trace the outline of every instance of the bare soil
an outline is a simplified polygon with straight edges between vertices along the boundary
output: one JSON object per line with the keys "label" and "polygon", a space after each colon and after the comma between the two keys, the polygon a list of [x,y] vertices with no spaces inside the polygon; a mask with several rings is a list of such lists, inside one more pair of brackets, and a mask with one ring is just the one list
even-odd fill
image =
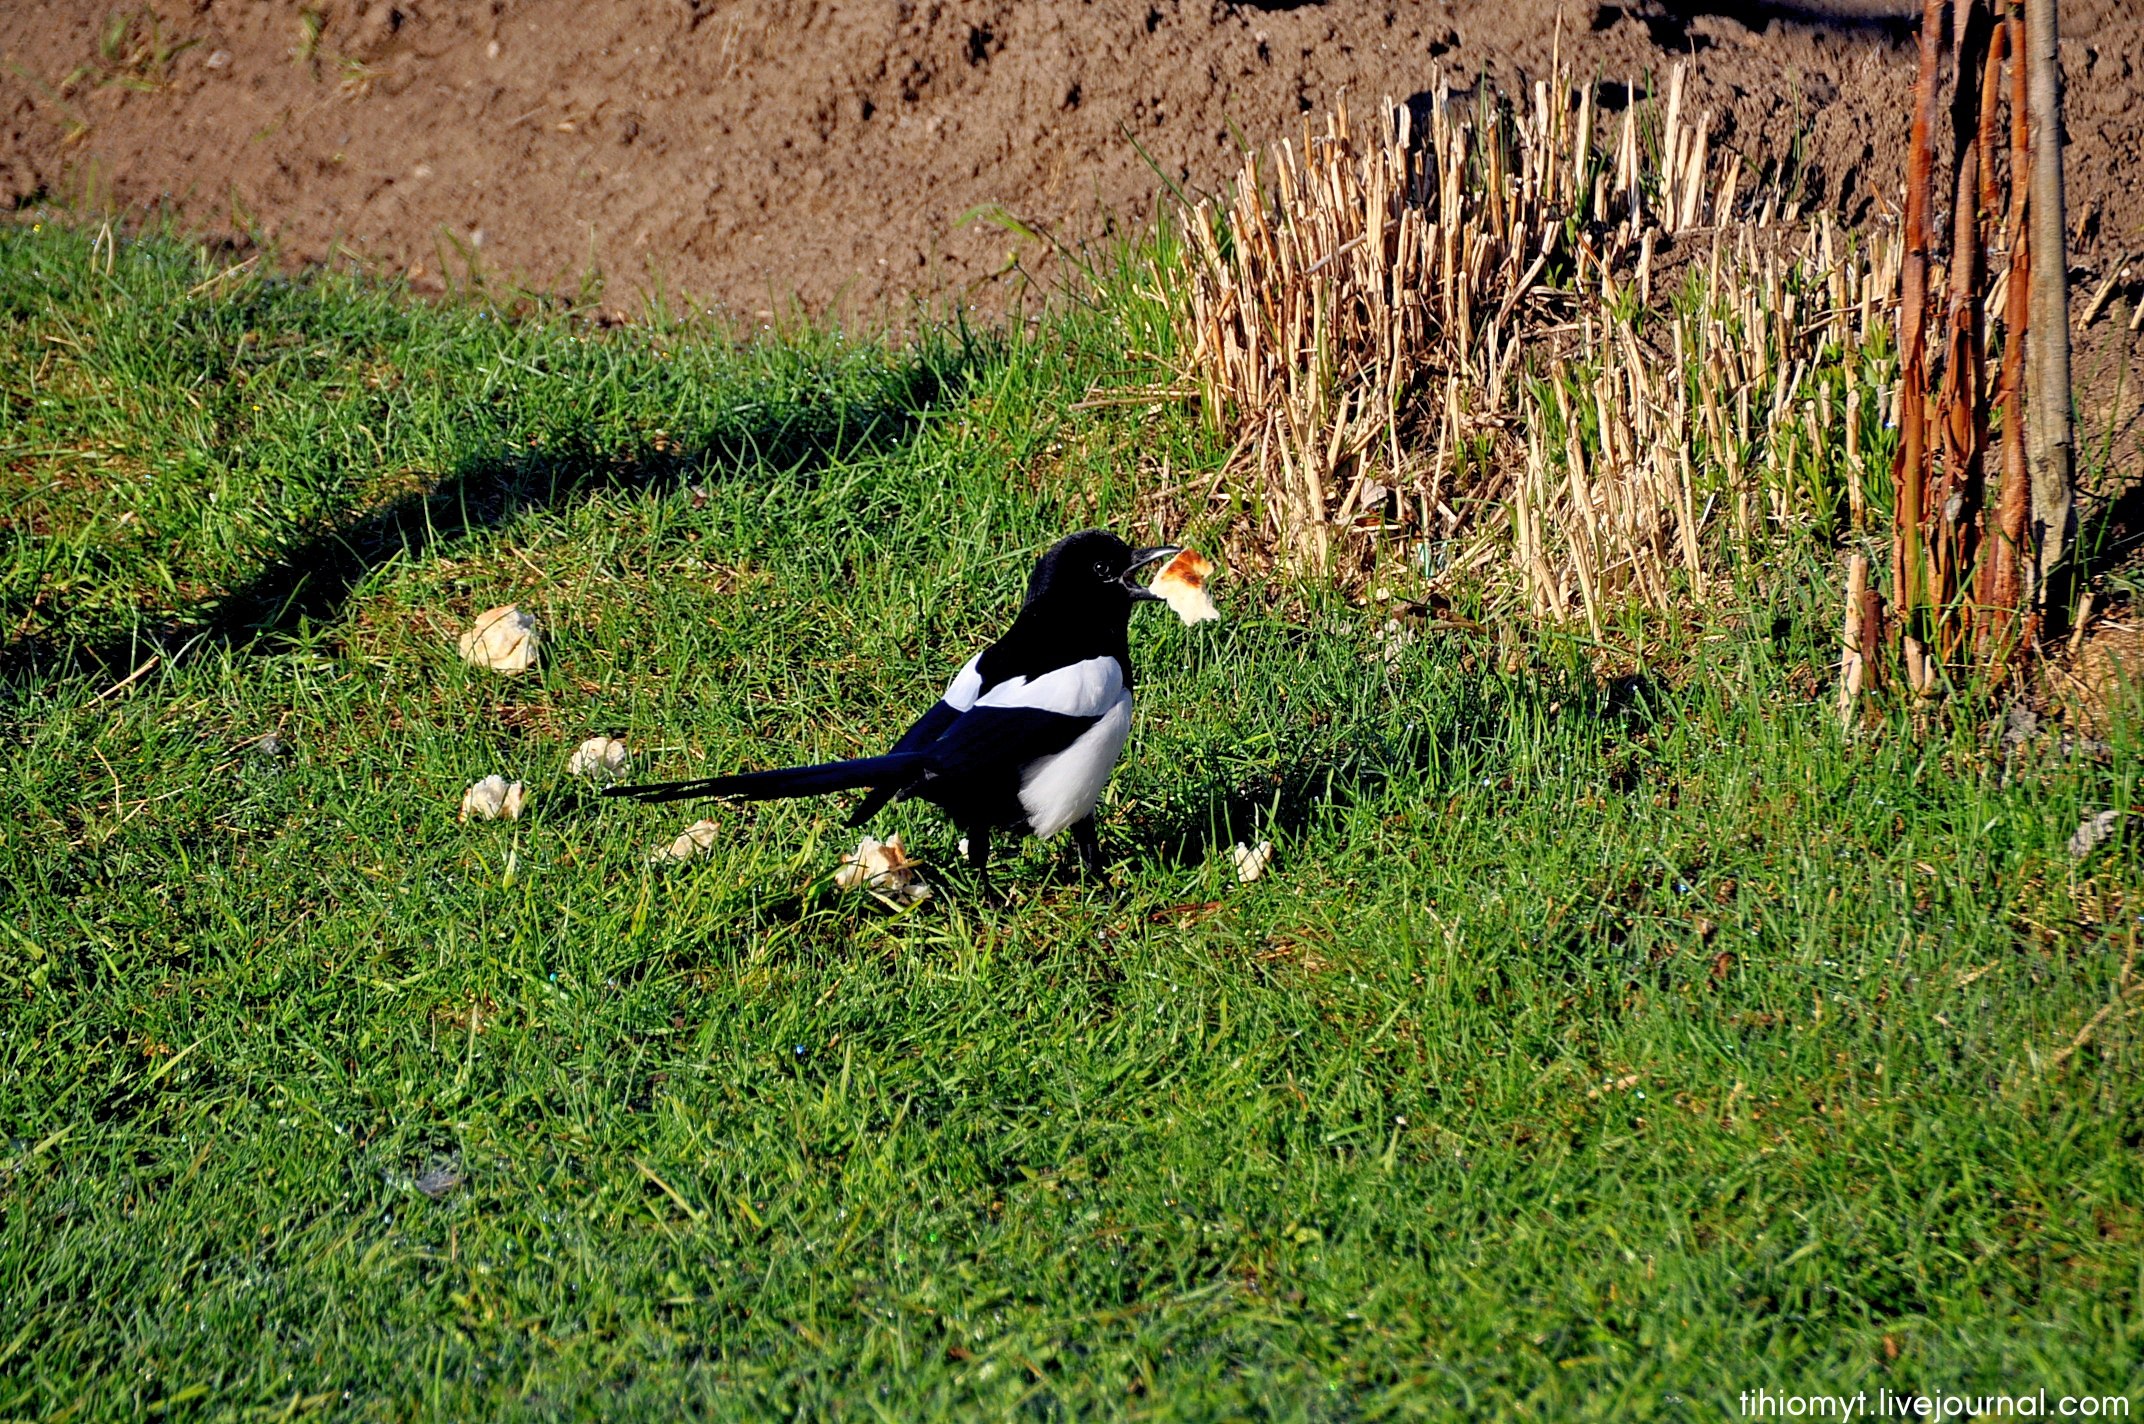
{"label": "bare soil", "polygon": [[[702,0],[625,5],[566,0],[321,0],[309,5],[248,0],[11,0],[0,12],[0,210],[48,199],[130,212],[169,209],[194,230],[269,242],[295,262],[353,256],[433,289],[471,272],[570,293],[599,273],[617,306],[646,288],[764,320],[791,304],[852,319],[896,317],[917,297],[1000,309],[1016,280],[1005,271],[1014,248],[1031,267],[1048,253],[979,213],[1001,211],[1074,244],[1148,219],[1168,180],[1195,191],[1225,181],[1245,144],[1281,137],[1346,93],[1358,106],[1427,92],[1438,74],[1527,93],[1559,42],[1612,108],[1685,56],[1696,66],[1690,107],[1710,114],[1714,142],[1761,163],[1799,157],[1811,197],[1859,219],[1896,202],[1911,77],[1910,0],[1376,0],[1276,3]],[[2127,0],[2064,0],[2071,201],[2087,270],[2144,249],[2143,9]]]}

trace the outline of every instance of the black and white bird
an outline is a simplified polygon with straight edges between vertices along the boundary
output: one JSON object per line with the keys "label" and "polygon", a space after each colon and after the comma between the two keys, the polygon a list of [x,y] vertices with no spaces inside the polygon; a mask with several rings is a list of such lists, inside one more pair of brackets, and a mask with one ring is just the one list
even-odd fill
{"label": "black and white bird", "polygon": [[1099,847],[1093,813],[1131,727],[1133,677],[1128,644],[1129,617],[1136,602],[1161,600],[1133,577],[1139,570],[1182,552],[1175,546],[1135,549],[1108,532],[1088,529],[1060,540],[1043,555],[1030,577],[1026,599],[1010,630],[959,669],[939,700],[884,755],[692,780],[606,788],[605,794],[653,802],[707,797],[746,800],[782,799],[853,789],[869,791],[849,820],[858,826],[892,801],[915,797],[939,806],[966,838],[969,864],[986,875],[993,830],[1050,838],[1069,827],[1086,868],[1094,868]]}

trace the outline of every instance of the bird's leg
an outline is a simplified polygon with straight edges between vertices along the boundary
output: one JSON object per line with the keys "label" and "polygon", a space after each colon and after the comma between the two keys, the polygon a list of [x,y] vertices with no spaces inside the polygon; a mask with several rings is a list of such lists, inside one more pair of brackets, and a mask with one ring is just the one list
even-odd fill
{"label": "bird's leg", "polygon": [[1073,823],[1070,828],[1084,878],[1092,879],[1101,872],[1101,854],[1098,833],[1095,820],[1091,814]]}
{"label": "bird's leg", "polygon": [[985,899],[994,899],[989,874],[990,833],[988,825],[976,824],[967,828],[965,832],[968,866],[976,874],[982,894]]}

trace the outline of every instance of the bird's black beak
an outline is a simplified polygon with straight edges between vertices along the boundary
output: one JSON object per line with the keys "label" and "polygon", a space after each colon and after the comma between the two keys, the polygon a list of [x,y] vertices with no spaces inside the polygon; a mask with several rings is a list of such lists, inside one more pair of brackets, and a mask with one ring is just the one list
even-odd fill
{"label": "bird's black beak", "polygon": [[1137,549],[1132,552],[1131,561],[1120,581],[1135,601],[1162,601],[1160,596],[1136,580],[1134,576],[1139,570],[1155,563],[1169,559],[1182,552],[1182,546],[1160,546]]}

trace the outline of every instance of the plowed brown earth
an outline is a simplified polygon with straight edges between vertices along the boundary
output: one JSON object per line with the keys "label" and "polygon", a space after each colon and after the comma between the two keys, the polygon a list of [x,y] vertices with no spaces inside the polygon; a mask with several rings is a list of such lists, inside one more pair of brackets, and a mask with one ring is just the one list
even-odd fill
{"label": "plowed brown earth", "polygon": [[[1895,202],[1910,80],[1910,29],[1901,0],[1454,0],[1433,4],[1013,3],[1009,0],[596,4],[572,0],[378,0],[199,0],[114,6],[107,0],[11,0],[0,12],[0,208],[38,200],[177,211],[193,230],[268,237],[293,261],[352,254],[432,288],[469,270],[568,292],[600,272],[615,306],[650,285],[754,319],[798,299],[808,311],[893,316],[916,295],[1001,307],[1013,247],[1030,263],[1047,254],[974,212],[994,207],[1073,242],[1148,218],[1163,182],[1209,188],[1233,171],[1241,142],[1273,139],[1347,93],[1358,108],[1427,91],[1440,67],[1460,87],[1482,78],[1518,94],[1548,72],[1557,42],[1612,107],[1679,56],[1694,60],[1693,111],[1711,113],[1714,143],[1761,161],[1800,151],[1811,195],[1855,218]],[[2072,208],[2087,268],[2144,247],[2143,7],[2126,0],[2064,0]]]}

